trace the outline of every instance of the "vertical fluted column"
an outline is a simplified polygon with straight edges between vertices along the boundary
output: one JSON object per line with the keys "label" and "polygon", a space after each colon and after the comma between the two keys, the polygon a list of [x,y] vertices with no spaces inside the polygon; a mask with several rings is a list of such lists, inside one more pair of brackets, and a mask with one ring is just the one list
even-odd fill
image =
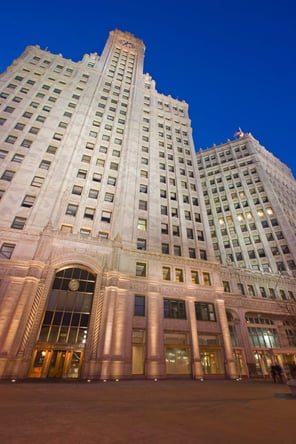
{"label": "vertical fluted column", "polygon": [[200,351],[198,339],[197,326],[196,313],[195,311],[194,300],[188,300],[188,309],[190,328],[191,333],[192,349],[192,375],[194,379],[199,379],[203,377],[203,369],[201,363],[200,355]]}
{"label": "vertical fluted column", "polygon": [[226,313],[224,299],[217,299],[216,302],[218,310],[223,339],[224,345],[226,363],[226,368],[228,376],[232,379],[236,379],[238,376],[236,367],[234,357],[229,328]]}
{"label": "vertical fluted column", "polygon": [[[6,319],[10,321],[5,330],[5,336],[2,347],[2,353],[5,354],[15,355],[18,347],[21,344],[15,344],[16,338],[20,331],[24,332],[25,326],[24,321],[26,320],[24,314],[26,311],[28,306],[30,306],[38,288],[38,280],[32,278],[26,278],[23,283],[21,291],[17,294],[15,290],[20,290],[21,281],[16,285],[9,286],[6,299],[6,307],[4,304],[1,308],[2,313],[6,313]],[[20,337],[18,341],[22,341]]]}

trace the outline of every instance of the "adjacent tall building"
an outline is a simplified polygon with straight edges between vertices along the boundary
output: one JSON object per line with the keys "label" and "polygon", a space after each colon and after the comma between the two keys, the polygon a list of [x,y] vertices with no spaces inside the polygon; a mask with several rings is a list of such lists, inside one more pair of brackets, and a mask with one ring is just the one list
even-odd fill
{"label": "adjacent tall building", "polygon": [[296,293],[295,181],[288,168],[264,148],[249,134],[223,144],[195,153],[187,104],[157,92],[154,80],[143,72],[144,43],[131,34],[116,30],[111,32],[101,56],[90,54],[75,62],[31,46],[0,76],[0,213],[0,378],[92,378],[97,379],[190,377],[194,378],[215,377],[266,376],[273,361],[287,367],[296,359],[295,297]]}

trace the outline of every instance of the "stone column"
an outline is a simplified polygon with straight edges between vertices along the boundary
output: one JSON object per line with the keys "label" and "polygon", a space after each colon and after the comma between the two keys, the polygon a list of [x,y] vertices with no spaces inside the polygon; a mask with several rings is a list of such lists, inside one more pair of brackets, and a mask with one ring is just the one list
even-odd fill
{"label": "stone column", "polygon": [[162,305],[163,301],[159,294],[150,292],[147,299],[147,334],[146,347],[147,351],[146,358],[146,376],[149,378],[157,378],[165,375],[164,347],[163,346],[163,307]]}
{"label": "stone column", "polygon": [[105,322],[105,334],[104,341],[102,362],[101,373],[101,378],[106,380],[110,376],[111,366],[112,341],[113,331],[114,317],[116,298],[117,292],[115,288],[110,288],[107,290],[106,303],[107,301],[106,312],[107,314]]}
{"label": "stone column", "polygon": [[125,290],[118,290],[116,298],[116,315],[113,324],[112,347],[112,367],[111,373],[113,378],[127,377],[131,372],[130,368],[131,364],[132,319],[129,314],[131,313],[129,305],[129,296]]}
{"label": "stone column", "polygon": [[194,300],[189,299],[188,304],[188,310],[190,327],[192,344],[192,375],[194,379],[203,379],[203,369],[201,364],[199,344],[198,339],[197,326],[196,313],[195,311]]}
{"label": "stone column", "polygon": [[238,376],[234,358],[234,356],[229,329],[226,313],[224,299],[217,299],[216,301],[220,322],[222,333],[224,345],[225,355],[225,360],[226,360],[225,364],[228,376],[232,379],[236,379]]}

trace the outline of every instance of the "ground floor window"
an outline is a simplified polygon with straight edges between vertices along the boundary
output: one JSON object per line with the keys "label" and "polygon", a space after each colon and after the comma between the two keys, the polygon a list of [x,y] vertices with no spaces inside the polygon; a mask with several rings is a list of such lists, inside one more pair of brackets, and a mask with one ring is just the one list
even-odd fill
{"label": "ground floor window", "polygon": [[222,354],[221,340],[220,335],[208,334],[199,334],[200,356],[203,369],[205,375],[213,374],[221,374],[225,373],[224,360]]}
{"label": "ground floor window", "polygon": [[222,374],[226,371],[224,371],[223,362],[220,350],[211,350],[206,351],[201,351],[200,354],[201,362],[203,369],[205,375],[213,374]]}
{"label": "ground floor window", "polygon": [[191,370],[190,348],[188,344],[188,339],[187,334],[181,333],[170,333],[168,332],[164,334],[165,348],[165,354],[166,372],[168,375],[177,374],[190,374]]}
{"label": "ground floor window", "polygon": [[248,331],[251,342],[253,346],[258,347],[264,347],[269,348],[276,347],[280,347],[280,343],[277,331],[275,328],[270,328],[252,327],[248,327]]}

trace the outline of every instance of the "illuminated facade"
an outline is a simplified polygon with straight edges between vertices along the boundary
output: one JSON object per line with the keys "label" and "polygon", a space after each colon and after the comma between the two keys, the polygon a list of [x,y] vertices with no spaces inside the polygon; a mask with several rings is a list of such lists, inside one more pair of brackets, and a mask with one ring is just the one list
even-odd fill
{"label": "illuminated facade", "polygon": [[[241,133],[238,139],[197,152],[197,159],[206,210],[216,259],[221,264],[220,275],[226,296],[230,329],[248,339],[251,346],[244,347],[250,375],[269,375],[270,366],[274,361],[284,367],[289,378],[289,364],[295,361],[296,293],[296,248],[295,225],[296,183],[289,168],[271,154],[250,134]],[[243,343],[238,339],[237,346]],[[234,347],[235,355],[239,348]],[[237,339],[233,338],[233,346]]]}
{"label": "illuminated facade", "polygon": [[[90,54],[75,62],[31,46],[0,76],[0,158],[0,237],[0,378],[92,378],[96,379],[189,377],[196,378],[265,375],[271,362],[275,359],[284,365],[296,357],[296,341],[294,328],[295,260],[295,220],[290,202],[295,196],[295,182],[285,168],[250,135],[224,145],[195,153],[187,104],[157,92],[154,80],[143,72],[144,43],[132,35],[117,30],[111,32],[101,56]],[[245,169],[265,185],[263,192],[254,184],[261,206],[253,201],[251,185],[243,179],[243,192],[233,201],[231,192],[214,191],[213,179],[228,184],[227,166],[231,172],[243,177]],[[264,244],[265,258],[256,247],[255,258],[249,256],[246,239],[239,234],[238,245],[234,245],[235,232],[242,223],[235,220],[240,214],[234,204],[240,202],[243,207],[241,217],[248,218],[244,204],[245,199],[251,207],[258,233],[247,227],[251,244],[256,243],[255,233]],[[237,150],[248,160],[257,164],[244,167],[230,158],[226,152]],[[275,170],[282,180],[281,194],[271,193]],[[224,206],[225,195],[231,210],[219,209],[217,196]],[[280,230],[283,237],[266,245],[270,234],[277,236]],[[263,226],[260,210],[269,224],[269,229]],[[226,158],[220,161],[219,154],[225,151]],[[239,187],[232,176],[232,187]],[[281,251],[275,256],[272,247]],[[278,228],[271,222],[277,218]]]}

